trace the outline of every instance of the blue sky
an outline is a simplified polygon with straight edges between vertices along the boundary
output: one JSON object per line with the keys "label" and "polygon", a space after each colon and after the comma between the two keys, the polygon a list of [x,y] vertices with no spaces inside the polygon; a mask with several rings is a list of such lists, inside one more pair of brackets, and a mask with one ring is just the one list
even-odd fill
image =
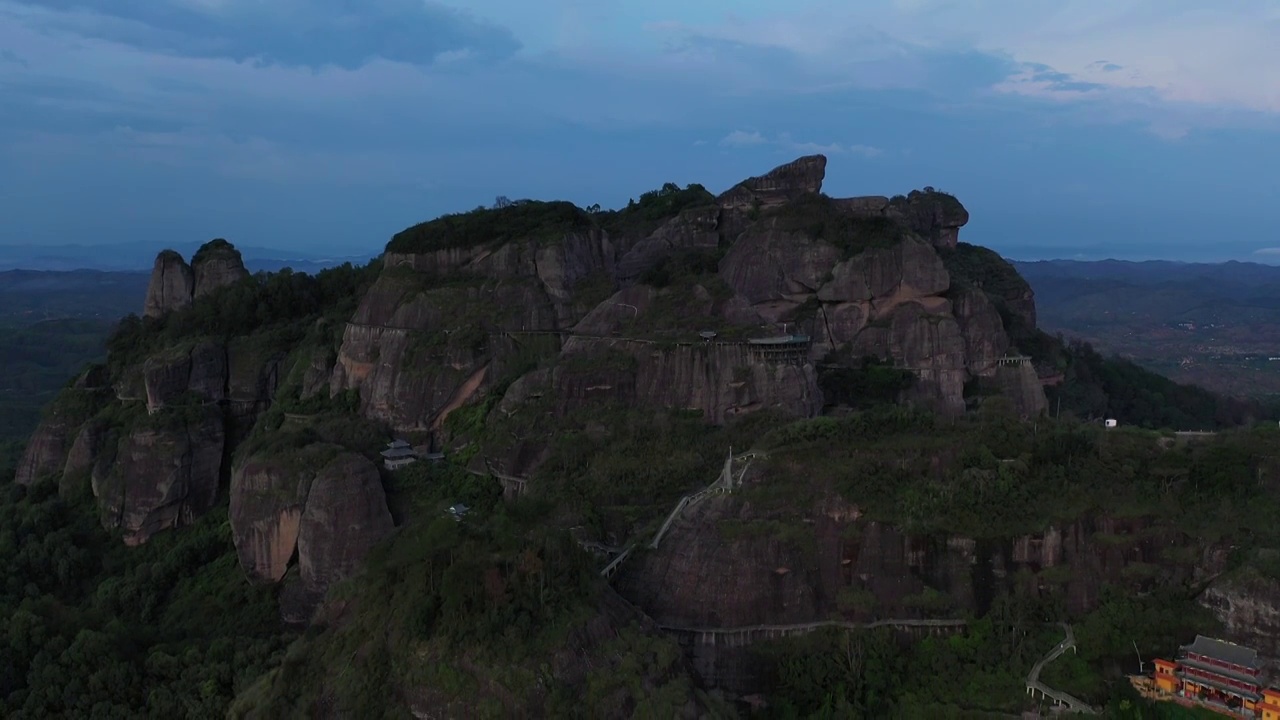
{"label": "blue sky", "polygon": [[224,236],[239,244],[329,251],[375,251],[396,231],[417,221],[491,202],[495,196],[555,198],[613,206],[665,182],[700,182],[717,191],[801,154],[824,152],[829,158],[826,191],[832,195],[893,194],[929,184],[956,193],[973,215],[961,238],[1023,258],[1046,256],[1280,259],[1274,209],[1280,194],[1280,5],[1270,0],[955,0],[790,1],[470,0],[465,7],[419,0],[0,0],[0,245],[147,241],[160,245]]}

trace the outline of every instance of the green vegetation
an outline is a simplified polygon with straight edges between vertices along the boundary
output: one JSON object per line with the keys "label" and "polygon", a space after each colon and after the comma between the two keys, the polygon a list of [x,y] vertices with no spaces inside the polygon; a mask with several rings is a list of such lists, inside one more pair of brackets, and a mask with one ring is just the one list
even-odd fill
{"label": "green vegetation", "polygon": [[0,367],[5,368],[0,378],[0,442],[23,439],[32,432],[39,420],[43,408],[53,400],[57,392],[88,363],[106,359],[105,344],[111,327],[101,320],[63,319],[10,327],[0,325]]}
{"label": "green vegetation", "polygon": [[[518,710],[544,716],[608,716],[643,701],[655,717],[667,717],[696,693],[679,665],[680,651],[671,640],[644,633],[628,622],[611,641],[600,643],[597,632],[616,623],[602,614],[593,562],[563,532],[545,521],[550,506],[542,501],[500,502],[497,484],[447,464],[438,466],[415,465],[395,474],[390,492],[397,507],[414,509],[415,518],[369,558],[365,572],[333,592],[346,608],[323,633],[312,633],[291,648],[283,662],[232,708],[230,717],[292,717],[311,714],[322,703],[340,716],[407,717],[396,688],[464,716],[499,718]],[[472,507],[461,523],[444,514],[445,507],[458,501]],[[576,692],[565,677],[585,672],[585,693]],[[553,667],[549,659],[567,650],[571,667]],[[536,698],[541,706],[512,705]]]}
{"label": "green vegetation", "polygon": [[1219,396],[1200,387],[1179,384],[1119,357],[1104,357],[1087,343],[1056,338],[1034,328],[1024,315],[1032,291],[1013,266],[991,250],[960,242],[955,249],[939,251],[956,287],[980,288],[997,308],[1016,350],[1030,355],[1042,374],[1056,371],[1064,375],[1061,383],[1045,387],[1052,413],[1068,413],[1084,420],[1117,419],[1120,423],[1148,428],[1174,428],[1182,431],[1244,426],[1260,419],[1280,416],[1278,408],[1258,402]]}
{"label": "green vegetation", "polygon": [[[954,249],[938,249],[944,264],[954,283],[971,286],[983,290],[994,302],[1008,324],[1011,317],[1010,303],[1030,297],[1031,289],[1011,264],[994,251],[980,246],[959,242]],[[1018,328],[1023,331],[1032,328]]]}
{"label": "green vegetation", "polygon": [[674,183],[665,183],[661,188],[641,194],[638,202],[632,198],[624,209],[602,212],[596,215],[600,225],[610,233],[642,237],[647,236],[668,220],[687,209],[713,205],[715,197],[700,184],[690,184],[683,188]]}
{"label": "green vegetation", "polygon": [[903,643],[890,628],[859,632],[828,630],[792,639],[762,644],[756,650],[774,670],[770,710],[762,717],[827,719],[844,718],[921,717],[956,718],[981,716],[977,711],[1019,713],[1026,702],[1024,681],[1034,662],[1061,638],[1057,628],[1042,621],[1053,610],[1029,595],[999,597],[986,617],[971,623],[963,633]]}
{"label": "green vegetation", "polygon": [[989,402],[979,416],[950,422],[896,407],[871,410],[842,418],[820,418],[789,424],[766,435],[759,444],[772,448],[770,461],[778,478],[795,478],[794,484],[780,484],[772,490],[780,503],[816,487],[835,490],[873,517],[918,532],[952,533],[972,538],[996,538],[1043,531],[1048,525],[1099,513],[1146,519],[1146,523],[1209,541],[1228,535],[1252,538],[1257,547],[1280,548],[1280,533],[1268,519],[1280,511],[1280,500],[1265,491],[1268,445],[1277,439],[1273,429],[1224,432],[1212,442],[1164,446],[1158,433],[1111,431],[1070,421],[1022,423],[1001,409],[1001,403]]}
{"label": "green vegetation", "polygon": [[507,242],[525,240],[556,242],[566,234],[590,229],[593,224],[590,215],[571,203],[563,201],[548,202],[528,200],[521,200],[499,207],[477,209],[469,212],[446,215],[411,227],[395,235],[387,246],[387,252],[399,254],[423,253],[458,247],[497,246]]}
{"label": "green vegetation", "polygon": [[353,314],[358,300],[377,277],[382,263],[374,262],[358,268],[349,263],[311,275],[287,270],[254,276],[220,289],[188,308],[157,319],[129,316],[122,320],[107,342],[113,378],[155,353],[194,338],[206,338],[225,341],[250,335],[272,342],[277,347],[287,350],[306,337],[314,320],[323,317],[347,319]]}
{"label": "green vegetation", "polygon": [[1078,647],[1076,652],[1066,653],[1042,670],[1041,680],[1049,686],[1069,693],[1094,705],[1106,705],[1117,693],[1117,689],[1128,684],[1124,674],[1137,672],[1139,654],[1146,664],[1145,669],[1149,671],[1153,657],[1170,657],[1177,647],[1218,625],[1210,612],[1196,603],[1189,593],[1170,590],[1138,597],[1113,587],[1106,589],[1099,607],[1076,621],[1073,628]]}
{"label": "green vegetation", "polygon": [[216,238],[205,243],[199,247],[192,257],[190,264],[193,266],[207,260],[214,255],[235,253],[238,254],[233,245],[223,238]]}
{"label": "green vegetation", "polygon": [[[995,577],[995,557],[1008,558],[1009,539],[1069,527],[1098,547],[1126,557],[1124,569],[1101,571],[1102,606],[1074,619],[1082,651],[1048,667],[1044,680],[1099,703],[1134,703],[1116,687],[1130,649],[1162,654],[1211,622],[1194,608],[1186,579],[1206,544],[1229,541],[1232,571],[1280,576],[1280,467],[1267,460],[1277,438],[1274,428],[1239,429],[1193,444],[1137,427],[1238,426],[1253,411],[1164,381],[1029,327],[1025,283],[995,254],[963,244],[944,258],[959,290],[978,288],[991,298],[1019,349],[1065,377],[1049,397],[1062,416],[1021,422],[999,396],[984,397],[978,413],[952,420],[900,405],[914,376],[875,358],[830,357],[818,376],[823,395],[846,414],[798,421],[762,409],[717,428],[691,408],[626,407],[604,400],[585,406],[550,392],[579,380],[605,398],[643,359],[602,342],[561,355],[555,338],[490,338],[537,295],[517,280],[345,266],[310,276],[286,272],[247,278],[160,320],[127,318],[110,337],[105,375],[132,386],[148,358],[176,360],[210,340],[247,365],[281,373],[275,401],[252,428],[235,428],[234,461],[255,457],[303,479],[348,448],[375,460],[392,429],[361,417],[357,391],[329,397],[323,378],[359,299],[376,280],[391,300],[445,319],[409,336],[401,362],[441,378],[465,379],[468,352],[489,362],[481,394],[451,412],[437,437],[450,460],[418,463],[383,477],[397,529],[373,551],[360,574],[333,588],[316,623],[300,637],[279,625],[275,590],[245,582],[232,547],[226,503],[181,532],[160,533],[142,548],[125,549],[100,528],[86,476],[24,489],[6,484],[0,502],[0,607],[10,620],[0,632],[0,714],[9,717],[220,717],[356,716],[405,717],[412,702],[455,716],[675,717],[689,709],[725,710],[697,689],[675,641],[653,630],[597,576],[602,562],[576,545],[568,528],[619,546],[650,536],[678,498],[713,481],[730,449],[768,451],[751,462],[764,479],[734,490],[737,513],[714,517],[713,544],[759,546],[800,559],[787,583],[849,546],[872,547],[873,522],[933,548],[963,537],[974,549],[972,588],[959,587],[929,567],[892,599],[863,578],[828,584],[813,602],[832,616],[878,617],[887,607],[925,618],[980,610],[962,634],[905,642],[892,631],[822,633],[758,646],[755,659],[767,670],[768,717],[966,717],[979,712],[1012,713],[1024,709],[1023,679],[1034,661],[1056,642],[1075,565],[1023,566],[1008,580]],[[704,187],[667,184],[617,211],[583,210],[564,202],[507,201],[411,227],[391,240],[388,251],[411,253],[525,240],[542,244],[596,228],[634,237],[714,200]],[[674,343],[695,327],[738,338],[753,329],[724,326],[720,311],[732,294],[717,274],[724,247],[677,251],[639,278],[653,293],[625,333]],[[780,209],[751,208],[751,215],[838,247],[846,257],[899,243],[913,221],[852,217],[816,193]],[[116,432],[142,427],[183,428],[222,417],[198,395],[180,396],[161,414],[117,401],[112,391],[68,388],[49,411],[73,426],[91,417]],[[474,473],[483,458],[529,474],[526,497],[503,502],[501,483]],[[512,382],[534,369],[525,403],[498,402]],[[579,288],[592,300],[609,296],[614,282],[600,273]],[[11,477],[18,447],[0,444],[0,473]],[[1078,418],[1118,417],[1127,427],[1109,432]],[[953,197],[925,189],[946,213],[962,211]],[[816,318],[816,300],[790,314],[799,324]],[[753,369],[729,368],[734,382],[748,382]],[[459,502],[472,508],[461,520],[445,512]],[[1102,534],[1091,522],[1116,521]],[[201,254],[226,250],[215,240]]]}
{"label": "green vegetation", "polygon": [[944,213],[954,216],[961,215],[967,212],[960,201],[953,194],[927,186],[919,190],[912,190],[907,196],[897,195],[890,199],[890,205],[901,210],[907,210],[915,203],[926,207],[939,206]]}
{"label": "green vegetation", "polygon": [[57,496],[57,484],[47,483],[28,489],[6,483],[0,496],[0,564],[6,569],[0,589],[0,610],[7,619],[0,631],[0,714],[7,718],[83,717],[88,718],[221,718],[230,700],[281,659],[293,635],[279,624],[273,590],[252,585],[242,574],[232,548],[225,505],[179,533],[162,534],[141,548],[126,548],[99,526],[96,504],[84,486],[66,500]]}
{"label": "green vegetation", "polygon": [[1051,408],[1060,401],[1062,409],[1085,419],[1117,418],[1120,422],[1152,429],[1173,428],[1180,430],[1209,430],[1241,426],[1265,418],[1276,417],[1276,410],[1254,401],[1222,397],[1197,386],[1179,384],[1119,357],[1105,358],[1086,343],[1063,341],[1061,355],[1065,366],[1063,384],[1046,389]]}
{"label": "green vegetation", "polygon": [[423,253],[458,247],[495,246],[514,241],[527,240],[544,243],[558,243],[566,234],[588,231],[598,226],[611,233],[643,237],[654,231],[663,223],[687,209],[714,204],[714,196],[701,185],[691,184],[683,188],[674,183],[665,183],[661,188],[643,193],[638,200],[632,199],[624,209],[602,211],[597,204],[586,211],[567,201],[508,200],[501,198],[490,208],[481,207],[468,212],[451,214],[418,224],[396,234],[387,246],[387,252],[400,254]]}

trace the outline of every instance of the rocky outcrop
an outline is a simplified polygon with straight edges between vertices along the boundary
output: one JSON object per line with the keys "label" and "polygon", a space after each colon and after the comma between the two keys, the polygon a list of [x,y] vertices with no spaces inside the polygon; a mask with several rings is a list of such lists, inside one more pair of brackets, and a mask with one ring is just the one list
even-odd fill
{"label": "rocky outcrop", "polygon": [[279,583],[294,562],[298,568],[297,587],[291,587],[281,608],[289,621],[306,622],[330,585],[353,574],[371,547],[390,533],[393,524],[377,469],[368,459],[332,445],[314,445],[274,457],[251,457],[237,465],[232,475],[230,517],[234,541],[242,569],[253,579]]}
{"label": "rocky outcrop", "polygon": [[565,346],[563,361],[552,374],[550,391],[561,414],[590,403],[606,401],[630,406],[647,405],[698,411],[709,421],[720,425],[737,415],[769,409],[800,417],[814,416],[823,406],[814,365],[771,361],[753,356],[749,347],[739,343],[689,343],[672,346],[657,346],[637,341],[571,338]]}
{"label": "rocky outcrop", "polygon": [[683,250],[717,248],[721,241],[721,209],[716,205],[686,209],[663,224],[647,237],[632,245],[617,263],[617,276],[620,282],[625,284],[637,281],[645,272],[656,266],[673,253]]}
{"label": "rocky outcrop", "polygon": [[1014,411],[1021,417],[1034,417],[1047,410],[1048,406],[1041,380],[1035,368],[1030,362],[1013,365],[998,366],[995,376],[1002,396],[1011,399]]}
{"label": "rocky outcrop", "polygon": [[201,341],[189,347],[179,347],[148,358],[143,367],[147,407],[150,412],[155,412],[180,399],[198,399],[205,402],[218,403],[226,399],[227,371],[227,360],[226,349],[220,344],[209,341]]}
{"label": "rocky outcrop", "polygon": [[[804,414],[822,406],[810,364],[781,369],[755,363],[741,344],[747,338],[790,332],[811,336],[809,360],[872,355],[912,370],[919,377],[911,397],[946,412],[965,410],[964,385],[978,376],[995,381],[999,358],[1011,348],[1000,310],[980,287],[953,281],[941,254],[954,250],[958,229],[968,221],[968,213],[954,197],[928,189],[893,198],[874,197],[834,200],[821,195],[827,158],[807,156],[742,182],[713,200],[676,210],[646,236],[619,241],[598,228],[584,229],[578,222],[553,241],[540,236],[458,244],[423,253],[388,252],[384,271],[349,324],[330,379],[330,393],[359,389],[364,414],[404,430],[433,428],[446,408],[455,408],[497,383],[509,383],[498,337],[506,333],[556,333],[617,339],[610,352],[633,357],[632,368],[592,367],[578,336],[563,344],[564,360],[578,369],[558,368],[551,381],[564,409],[595,396],[630,402],[699,409],[713,423],[754,408],[771,407]],[[1020,382],[997,382],[1015,394],[1015,407],[1032,414],[1043,406],[1043,391]],[[590,310],[574,295],[582,283],[592,276],[619,290]],[[424,247],[438,247],[453,225],[415,227]],[[716,344],[699,349],[682,345],[706,329],[717,332]],[[501,208],[486,227],[516,227],[501,224]],[[645,341],[677,342],[677,347],[645,345]]]}
{"label": "rocky outcrop", "polygon": [[16,468],[15,482],[21,485],[31,485],[41,478],[52,475],[61,467],[66,457],[69,437],[74,433],[74,423],[65,417],[60,417],[56,414],[43,420],[29,439]]}
{"label": "rocky outcrop", "polygon": [[[980,293],[958,290],[952,294],[949,275],[936,251],[923,240],[907,237],[893,245],[869,248],[845,259],[842,250],[829,242],[782,229],[776,223],[749,230],[738,239],[720,265],[720,275],[749,309],[765,322],[778,324],[790,319],[801,307],[815,307],[812,321],[798,325],[813,336],[815,360],[833,350],[848,349],[856,357],[872,355],[914,370],[919,380],[913,395],[918,399],[955,414],[964,410],[964,383],[972,377],[994,375],[998,358],[1009,348],[1009,341],[996,308]],[[1036,407],[1033,398],[1023,405]]]}
{"label": "rocky outcrop", "polygon": [[97,459],[104,450],[104,444],[109,436],[110,427],[105,421],[95,418],[85,423],[76,435],[67,455],[59,487],[60,494],[64,497],[70,496],[87,482]]}
{"label": "rocky outcrop", "polygon": [[336,457],[317,474],[308,494],[298,533],[298,550],[301,581],[306,586],[321,593],[334,583],[346,578],[355,572],[370,549],[394,528],[377,468],[367,459],[353,453],[345,453]]}
{"label": "rocky outcrop", "polygon": [[232,244],[222,239],[216,239],[207,243],[197,250],[192,259],[191,267],[193,275],[193,299],[198,299],[211,293],[218,289],[235,283],[250,276],[243,263],[241,255]]}
{"label": "rocky outcrop", "polygon": [[[659,548],[629,562],[616,583],[620,591],[663,625],[700,628],[804,623],[833,618],[862,621],[886,618],[981,615],[1000,590],[1022,582],[1024,592],[1061,594],[1069,611],[1078,615],[1097,607],[1107,584],[1140,591],[1153,581],[1157,569],[1164,583],[1190,581],[1194,567],[1168,561],[1169,549],[1190,541],[1175,529],[1158,527],[1139,519],[1088,517],[1032,535],[995,539],[980,539],[951,535],[908,533],[891,525],[864,519],[857,508],[836,497],[821,496],[783,512],[765,510],[739,495],[712,495],[684,513],[663,538]],[[1237,614],[1260,628],[1275,627],[1258,618],[1276,609],[1263,603],[1238,604]],[[747,482],[770,483],[768,474],[751,472]]]}
{"label": "rocky outcrop", "polygon": [[962,204],[951,195],[927,188],[923,191],[913,191],[904,198],[895,198],[887,208],[888,212],[903,219],[913,231],[939,248],[955,248],[958,242],[959,230],[969,221],[969,214]]}
{"label": "rocky outcrop", "polygon": [[183,309],[191,305],[195,286],[193,271],[180,254],[171,250],[165,250],[158,254],[154,264],[145,300],[143,313],[145,317],[158,318],[170,312]]}
{"label": "rocky outcrop", "polygon": [[53,403],[29,439],[16,467],[15,482],[21,485],[30,485],[43,479],[61,478],[68,453],[82,425],[94,415],[98,408],[111,394],[110,388],[104,387],[105,380],[99,368],[92,368],[80,376],[70,388],[65,389]]}
{"label": "rocky outcrop", "polygon": [[198,249],[189,266],[180,254],[172,250],[165,250],[159,253],[154,264],[143,311],[144,317],[159,318],[171,312],[190,307],[194,300],[207,295],[219,288],[232,284],[250,276],[237,249],[230,243],[221,239],[215,239]]}
{"label": "rocky outcrop", "polygon": [[133,428],[121,432],[114,444],[108,439],[92,470],[92,487],[101,507],[104,527],[121,531],[127,544],[139,545],[161,530],[187,525],[212,508],[219,486],[225,440],[222,413],[215,406],[189,406],[163,411],[137,421]]}
{"label": "rocky outcrop", "polygon": [[822,155],[813,155],[800,158],[775,168],[764,175],[748,178],[721,195],[717,200],[722,207],[737,209],[778,205],[805,195],[820,192],[824,181],[827,158]]}
{"label": "rocky outcrop", "polygon": [[1210,610],[1224,626],[1230,639],[1255,649],[1269,660],[1273,670],[1280,670],[1280,581],[1263,575],[1253,569],[1248,568],[1215,580],[1200,596],[1199,603]]}
{"label": "rocky outcrop", "polygon": [[[331,395],[354,389],[360,392],[362,413],[401,429],[430,427],[443,410],[459,401],[458,393],[468,388],[468,381],[482,368],[501,360],[505,333],[553,332],[578,319],[585,310],[576,306],[572,289],[601,268],[610,256],[602,235],[594,246],[587,235],[546,250],[511,242],[492,252],[468,254],[455,250],[387,258],[387,268],[367,294],[346,329],[330,382]],[[440,271],[456,273],[468,279],[444,283],[434,279]]]}

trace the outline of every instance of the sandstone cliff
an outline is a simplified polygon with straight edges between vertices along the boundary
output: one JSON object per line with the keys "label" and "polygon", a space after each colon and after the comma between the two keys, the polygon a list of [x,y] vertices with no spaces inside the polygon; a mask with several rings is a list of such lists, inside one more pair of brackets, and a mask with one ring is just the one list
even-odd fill
{"label": "sandstone cliff", "polygon": [[368,550],[392,530],[393,524],[377,469],[368,459],[333,445],[317,444],[280,456],[250,457],[238,464],[232,475],[230,514],[233,536],[242,568],[251,578],[274,583],[283,580],[291,563],[296,562],[299,572],[297,586],[289,591],[283,615],[293,622],[307,622],[330,585],[349,576],[358,568]]}
{"label": "sandstone cliff", "polygon": [[230,285],[248,277],[249,274],[243,263],[241,255],[231,243],[219,238],[204,244],[193,256],[191,265],[193,277],[193,300],[209,294],[222,287]]}
{"label": "sandstone cliff", "polygon": [[[384,272],[349,323],[331,376],[330,394],[358,390],[364,414],[405,430],[438,428],[450,412],[515,379],[520,366],[560,353],[554,373],[546,377],[563,413],[594,398],[700,410],[711,423],[765,407],[807,417],[823,406],[815,367],[833,353],[845,357],[875,356],[913,372],[919,379],[910,397],[949,413],[964,411],[966,382],[984,376],[1012,395],[1019,410],[1031,416],[1044,408],[1043,391],[1033,382],[997,381],[999,357],[1014,350],[999,309],[980,286],[952,280],[940,252],[951,252],[969,215],[955,198],[929,189],[894,198],[831,199],[820,194],[827,158],[810,155],[743,182],[715,198],[696,185],[682,190],[672,184],[642,197],[642,203],[600,219],[559,203],[527,203],[444,218],[408,229],[389,243]],[[746,340],[785,332],[808,335],[807,355],[799,364],[752,351]],[[607,355],[633,357],[630,362],[594,362],[602,338],[610,338]],[[548,338],[534,359],[526,356],[531,333]]]}
{"label": "sandstone cliff", "polygon": [[194,299],[207,295],[219,288],[236,283],[249,276],[239,252],[228,242],[222,239],[215,239],[198,249],[190,266],[176,251],[166,250],[158,255],[153,268],[143,311],[144,317],[159,318],[171,312],[190,307]]}
{"label": "sandstone cliff", "polygon": [[1280,670],[1280,581],[1266,577],[1254,570],[1247,568],[1230,575],[1218,578],[1207,587],[1199,599],[1200,604],[1212,611],[1233,638],[1259,652],[1274,670]]}
{"label": "sandstone cliff", "polygon": [[191,268],[177,251],[167,250],[160,253],[155,261],[144,305],[143,316],[157,318],[170,312],[183,309],[191,305],[194,289],[194,276]]}
{"label": "sandstone cliff", "polygon": [[122,429],[116,442],[108,441],[96,460],[92,472],[92,488],[101,505],[104,525],[122,532],[126,544],[141,544],[159,531],[185,525],[212,508],[218,491],[225,440],[223,420],[217,406],[197,405],[159,412],[137,420],[132,428]]}

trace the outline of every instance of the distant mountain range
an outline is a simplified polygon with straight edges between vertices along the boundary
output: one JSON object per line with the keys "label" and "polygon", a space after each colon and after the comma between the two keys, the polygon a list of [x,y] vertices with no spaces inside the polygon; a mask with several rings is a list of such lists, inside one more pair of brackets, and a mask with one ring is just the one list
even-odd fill
{"label": "distant mountain range", "polygon": [[1209,263],[1051,260],[1013,263],[1035,292],[1040,327],[1087,340],[1108,352],[1116,352],[1176,380],[1195,383],[1220,392],[1241,395],[1280,393],[1280,362],[1269,359],[1280,356],[1280,267],[1248,262]]}
{"label": "distant mountain range", "polygon": [[[150,270],[158,252],[164,248],[151,243],[138,242],[100,245],[64,245],[58,246],[0,245],[0,271],[7,270],[67,271],[88,270],[119,272],[145,272]],[[312,272],[349,262],[362,264],[381,253],[381,249],[365,254],[344,255],[340,253],[328,254],[246,246],[238,247],[250,272],[275,271],[288,267],[300,272]],[[167,246],[188,258],[201,246],[201,242],[175,243]]]}

